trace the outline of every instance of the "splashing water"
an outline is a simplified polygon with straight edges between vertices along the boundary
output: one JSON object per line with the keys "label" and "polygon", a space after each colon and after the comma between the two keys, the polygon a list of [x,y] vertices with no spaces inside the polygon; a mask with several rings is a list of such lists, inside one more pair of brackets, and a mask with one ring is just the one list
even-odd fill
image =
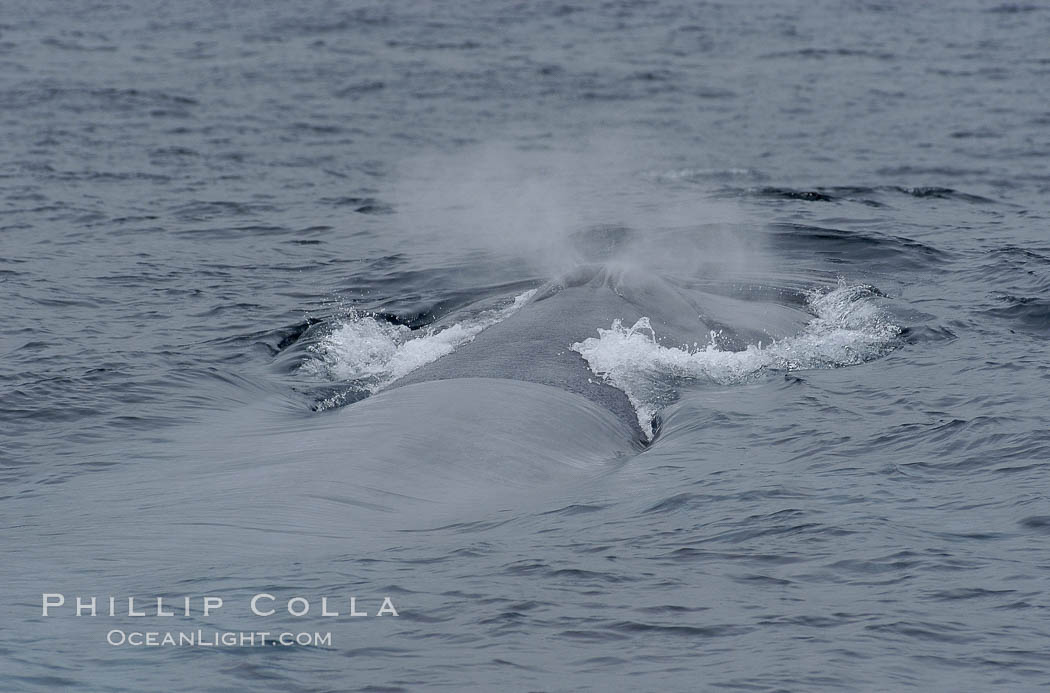
{"label": "splashing water", "polygon": [[789,371],[854,365],[877,358],[889,351],[900,331],[872,300],[875,294],[871,286],[841,285],[830,292],[810,294],[808,306],[815,316],[798,335],[764,345],[750,345],[742,351],[725,351],[716,346],[717,333],[712,333],[709,345],[697,348],[671,348],[659,345],[648,318],[642,317],[629,329],[617,318],[609,329],[597,329],[599,335],[571,345],[571,349],[582,355],[594,373],[623,391],[634,406],[642,429],[651,440],[653,433],[652,423],[662,403],[658,398],[667,391],[668,379],[706,380],[723,385],[744,382],[763,371],[774,370]]}
{"label": "splashing water", "polygon": [[305,362],[301,368],[306,372],[345,382],[350,386],[348,393],[327,398],[317,405],[321,410],[341,405],[349,392],[360,391],[374,394],[401,377],[448,354],[461,345],[471,341],[482,331],[516,313],[535,293],[534,289],[519,295],[507,306],[482,312],[471,318],[440,329],[429,328],[414,331],[403,325],[392,324],[352,311],[339,326],[312,348],[313,358]]}

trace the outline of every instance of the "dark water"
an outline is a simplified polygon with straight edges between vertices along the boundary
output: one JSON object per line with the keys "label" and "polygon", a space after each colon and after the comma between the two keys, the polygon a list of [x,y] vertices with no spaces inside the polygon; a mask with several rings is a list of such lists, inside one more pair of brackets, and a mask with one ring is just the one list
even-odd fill
{"label": "dark water", "polygon": [[[3,690],[1043,690],[1047,685],[1050,395],[1050,9],[1042,4],[850,2],[618,3],[69,3],[4,1],[0,15],[0,415]],[[580,354],[658,428],[652,443],[628,442],[607,412],[537,387],[460,381],[435,400],[388,386],[449,351],[485,348],[486,332],[532,315],[537,353]],[[134,648],[106,645],[110,628],[259,630],[331,631],[330,647]],[[227,604],[218,614],[144,618],[41,616],[41,592],[126,597],[221,595]],[[512,300],[587,261],[627,276],[592,294],[603,307],[613,294],[634,301],[618,328],[583,300],[565,303],[574,319],[542,321]],[[319,617],[315,602],[357,594],[371,614],[390,595],[400,616],[363,619]],[[258,592],[311,599],[311,615],[252,618],[244,606]]]}

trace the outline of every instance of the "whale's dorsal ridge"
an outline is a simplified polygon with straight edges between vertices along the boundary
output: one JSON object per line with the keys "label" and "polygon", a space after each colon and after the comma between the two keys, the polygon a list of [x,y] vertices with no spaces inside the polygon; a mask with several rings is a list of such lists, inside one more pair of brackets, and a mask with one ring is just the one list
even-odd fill
{"label": "whale's dorsal ridge", "polygon": [[548,299],[569,288],[584,286],[600,281],[604,283],[605,278],[609,272],[604,264],[580,264],[541,287],[529,302],[536,303]]}

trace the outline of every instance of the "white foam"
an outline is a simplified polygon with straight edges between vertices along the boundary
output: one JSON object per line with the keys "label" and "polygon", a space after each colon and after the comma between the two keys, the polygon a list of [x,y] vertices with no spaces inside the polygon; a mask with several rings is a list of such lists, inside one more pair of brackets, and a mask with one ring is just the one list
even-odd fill
{"label": "white foam", "polygon": [[[351,388],[374,393],[407,374],[450,353],[459,346],[471,341],[483,330],[503,320],[521,308],[536,291],[530,290],[516,297],[510,305],[482,312],[468,319],[441,329],[430,328],[414,331],[403,325],[395,325],[352,310],[341,324],[310,349],[313,356],[302,365],[304,371],[347,383]],[[323,409],[338,405],[345,398],[337,396],[320,403],[319,407]]]}
{"label": "white foam", "polygon": [[629,329],[616,319],[610,329],[597,329],[599,335],[574,344],[570,347],[585,358],[593,372],[625,392],[635,408],[642,429],[651,438],[653,420],[659,408],[658,396],[667,390],[667,380],[673,378],[705,379],[722,385],[743,382],[766,370],[799,370],[853,365],[876,358],[888,351],[900,331],[876,305],[870,287],[842,285],[830,292],[812,294],[808,304],[815,316],[798,335],[767,344],[750,345],[743,351],[725,351],[716,345],[717,335],[713,333],[709,345],[691,348],[670,348],[659,345],[648,318],[641,318]]}

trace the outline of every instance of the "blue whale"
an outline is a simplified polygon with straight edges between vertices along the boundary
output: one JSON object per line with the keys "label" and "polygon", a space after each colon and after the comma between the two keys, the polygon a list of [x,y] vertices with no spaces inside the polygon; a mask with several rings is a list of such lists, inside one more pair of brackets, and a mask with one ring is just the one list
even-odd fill
{"label": "blue whale", "polygon": [[[352,539],[362,546],[363,535],[386,531],[420,530],[467,522],[527,508],[531,512],[577,495],[581,485],[590,487],[629,464],[650,444],[625,393],[602,380],[570,346],[618,319],[629,325],[644,315],[667,345],[691,344],[734,319],[740,329],[733,334],[748,336],[748,323],[794,331],[805,315],[789,310],[751,314],[732,300],[686,291],[654,275],[610,264],[584,265],[538,289],[525,306],[449,354],[405,376],[377,394],[339,409],[320,413],[304,412],[281,400],[267,399],[184,431],[178,470],[159,490],[154,475],[130,471],[113,490],[114,498],[143,496],[150,510],[112,503],[133,513],[123,520],[143,537],[156,533],[159,547],[171,531],[198,538],[211,556],[252,546],[293,550],[296,542]],[[183,516],[184,507],[194,507],[193,518]]]}

